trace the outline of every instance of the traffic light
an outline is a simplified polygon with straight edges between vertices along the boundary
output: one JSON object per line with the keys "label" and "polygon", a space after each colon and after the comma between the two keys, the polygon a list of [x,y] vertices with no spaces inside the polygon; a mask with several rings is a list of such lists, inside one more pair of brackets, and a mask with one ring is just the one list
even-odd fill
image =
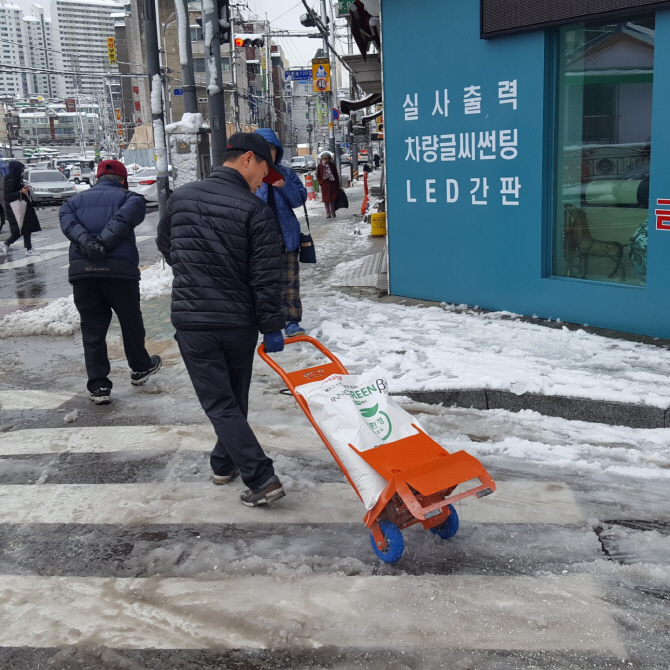
{"label": "traffic light", "polygon": [[235,47],[247,47],[262,48],[264,45],[264,35],[260,34],[246,33],[241,34],[235,34]]}
{"label": "traffic light", "polygon": [[217,0],[217,4],[219,19],[219,24],[220,44],[229,44],[231,40],[231,26],[229,14],[229,0]]}
{"label": "traffic light", "polygon": [[301,24],[305,27],[316,27],[316,22],[314,17],[312,13],[308,13],[301,15],[300,20]]}

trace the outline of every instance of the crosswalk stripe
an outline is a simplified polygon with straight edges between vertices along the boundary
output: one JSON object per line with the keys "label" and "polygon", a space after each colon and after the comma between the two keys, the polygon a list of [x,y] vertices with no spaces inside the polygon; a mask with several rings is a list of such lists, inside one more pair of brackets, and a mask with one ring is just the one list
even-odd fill
{"label": "crosswalk stripe", "polygon": [[67,249],[61,250],[42,253],[38,256],[27,256],[24,258],[19,259],[15,261],[11,261],[0,264],[0,270],[10,270],[24,267],[62,256],[68,253]]}
{"label": "crosswalk stripe", "polygon": [[[34,264],[69,254],[69,242],[67,241],[45,246],[39,248],[40,252],[40,256],[28,256],[14,261],[10,261],[0,264],[0,270],[9,270],[24,267],[30,264]],[[138,243],[149,239],[153,239],[153,236],[148,236],[139,236],[135,239]]]}
{"label": "crosswalk stripe", "polygon": [[595,652],[606,658],[625,658],[625,649],[599,589],[588,576],[578,575],[545,579],[529,577],[437,576],[377,576],[369,577],[307,576],[291,579],[261,576],[224,579],[153,578],[39,577],[13,575],[0,577],[4,606],[0,615],[0,646],[57,647],[74,644],[92,644],[129,649],[202,649],[211,647],[269,649],[315,649],[326,645],[369,648],[441,648]]}
{"label": "crosswalk stripe", "polygon": [[[276,504],[258,509],[243,507],[238,498],[242,485],[217,486],[208,482],[180,482],[117,484],[66,484],[0,485],[0,523],[156,524],[204,523],[353,523],[362,521],[365,510],[349,484],[324,483],[295,490],[288,476],[287,481],[288,495]],[[523,523],[568,525],[582,522],[583,518],[569,488],[560,483],[521,481],[500,481],[497,493],[484,499],[468,498],[458,504],[457,509],[462,520],[477,523],[519,524]]]}
{"label": "crosswalk stripe", "polygon": [[[39,429],[28,429],[0,434],[0,456],[60,453],[101,453],[130,451],[191,452],[210,452],[216,441],[215,433],[209,424],[182,426],[116,426],[94,427],[70,427]],[[264,448],[278,450],[284,453],[307,452],[324,459],[331,458],[311,426],[301,425],[273,426],[269,427],[251,422],[251,427]],[[0,404],[3,397],[0,391]],[[57,401],[48,399],[51,404]]]}
{"label": "crosswalk stripe", "polygon": [[12,390],[10,391],[0,391],[0,410],[9,411],[17,411],[41,409],[47,410],[56,408],[74,397],[75,393],[59,392],[54,392],[38,390]]}

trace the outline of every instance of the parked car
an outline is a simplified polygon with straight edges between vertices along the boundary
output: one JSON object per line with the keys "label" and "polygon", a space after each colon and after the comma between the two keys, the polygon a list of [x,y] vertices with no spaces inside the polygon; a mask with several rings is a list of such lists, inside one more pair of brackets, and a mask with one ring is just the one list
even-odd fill
{"label": "parked car", "polygon": [[74,196],[77,192],[75,186],[58,170],[53,169],[45,170],[32,169],[28,171],[25,177],[26,184],[30,186],[32,200],[35,204],[49,201],[56,202],[63,202],[68,198]]}
{"label": "parked car", "polygon": [[[154,168],[144,168],[131,175],[128,176],[128,186],[130,190],[143,196],[147,202],[158,202],[157,179],[157,170]],[[168,172],[169,178],[169,183],[170,189],[173,189],[173,179],[172,170]]]}
{"label": "parked car", "polygon": [[303,156],[296,156],[291,159],[291,168],[298,172],[305,172],[312,171],[316,169],[316,164],[313,157],[308,155]]}
{"label": "parked car", "polygon": [[358,159],[359,163],[363,162],[367,162],[370,160],[370,156],[368,150],[360,150],[358,154]]}
{"label": "parked car", "polygon": [[340,163],[343,164],[350,164],[351,162],[351,155],[348,153],[342,153],[340,157]]}

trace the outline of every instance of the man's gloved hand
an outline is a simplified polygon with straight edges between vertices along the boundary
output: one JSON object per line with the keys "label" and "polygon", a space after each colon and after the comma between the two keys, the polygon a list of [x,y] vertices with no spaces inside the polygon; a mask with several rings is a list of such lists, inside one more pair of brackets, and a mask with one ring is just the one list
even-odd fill
{"label": "man's gloved hand", "polygon": [[264,335],[264,341],[265,351],[269,353],[280,352],[284,349],[284,338],[281,329]]}
{"label": "man's gloved hand", "polygon": [[106,254],[105,248],[97,241],[92,240],[84,243],[83,245],[85,254],[89,260],[94,261],[99,261],[103,260]]}

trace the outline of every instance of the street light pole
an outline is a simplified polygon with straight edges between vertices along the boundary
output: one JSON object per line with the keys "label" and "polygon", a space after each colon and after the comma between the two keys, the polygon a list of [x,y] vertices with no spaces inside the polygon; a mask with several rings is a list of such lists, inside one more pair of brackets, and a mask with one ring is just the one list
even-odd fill
{"label": "street light pole", "polygon": [[160,217],[164,216],[169,196],[169,184],[166,141],[165,136],[163,98],[162,83],[160,71],[159,50],[155,0],[144,0],[145,36],[148,75],[150,87],[150,96],[154,145],[156,157],[157,181],[157,191]]}
{"label": "street light pole", "polygon": [[188,0],[175,0],[175,10],[177,19],[179,38],[179,49],[182,78],[184,101],[184,108],[186,113],[197,113],[197,96],[193,66],[192,48],[191,44]]}
{"label": "street light pole", "polygon": [[219,3],[212,0],[202,0],[202,17],[207,78],[208,106],[211,134],[211,144],[212,166],[216,167],[222,165],[227,142],[225,112],[225,102],[222,81],[220,43],[220,28],[218,10]]}
{"label": "street light pole", "polygon": [[[332,111],[333,109],[333,71],[331,62],[330,92],[326,93],[326,117],[328,124],[329,150],[334,157],[336,156],[335,149],[335,139],[333,115]],[[326,0],[321,0],[321,13],[322,21],[327,31],[328,21],[328,16]],[[327,39],[324,33],[323,40],[323,46],[324,56],[330,60],[330,50]]]}

